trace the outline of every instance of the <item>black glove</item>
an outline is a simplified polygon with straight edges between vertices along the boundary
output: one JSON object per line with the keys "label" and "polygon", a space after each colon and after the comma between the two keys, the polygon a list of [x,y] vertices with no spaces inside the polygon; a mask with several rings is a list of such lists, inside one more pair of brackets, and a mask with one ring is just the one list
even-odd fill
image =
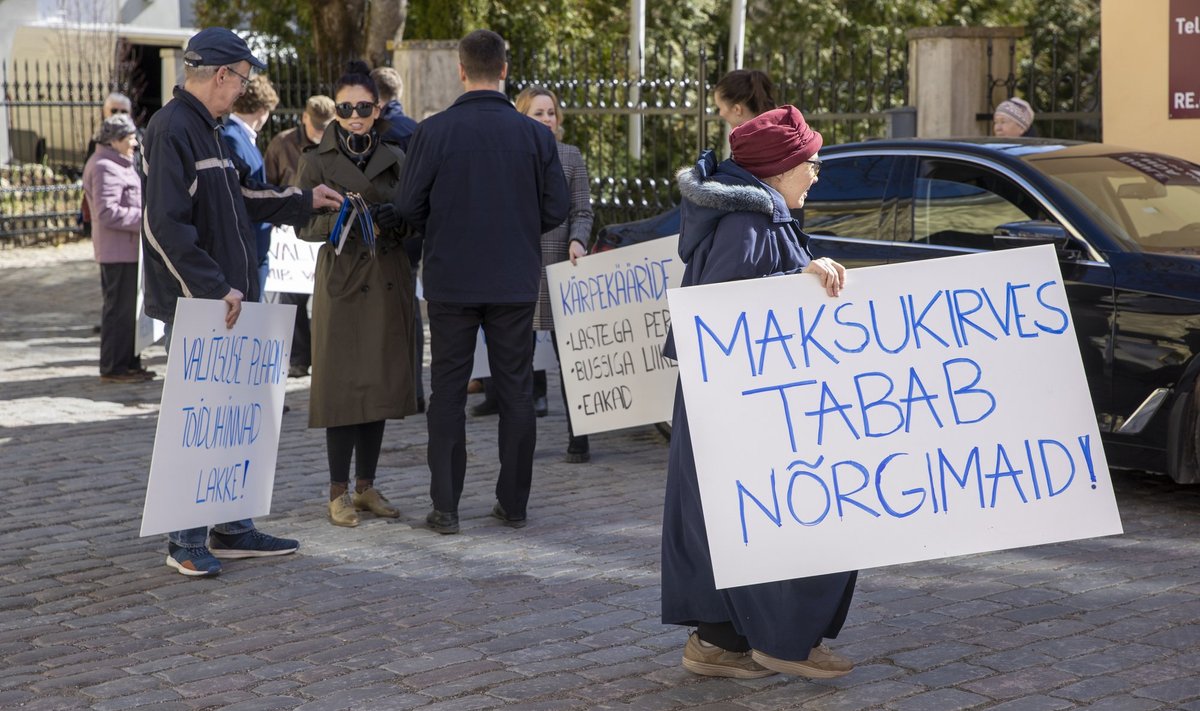
{"label": "black glove", "polygon": [[402,224],[402,218],[392,203],[383,203],[373,205],[369,208],[369,212],[373,220],[381,231],[390,231],[400,227]]}

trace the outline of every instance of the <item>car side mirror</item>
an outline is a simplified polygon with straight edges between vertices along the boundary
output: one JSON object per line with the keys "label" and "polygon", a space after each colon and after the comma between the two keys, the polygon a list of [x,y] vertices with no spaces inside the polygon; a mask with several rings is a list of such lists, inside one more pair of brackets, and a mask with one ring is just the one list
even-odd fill
{"label": "car side mirror", "polygon": [[1051,243],[1060,257],[1069,256],[1067,248],[1070,238],[1065,228],[1057,223],[1048,221],[1022,221],[1003,224],[995,228],[993,234],[993,249],[1004,249],[1033,246]]}

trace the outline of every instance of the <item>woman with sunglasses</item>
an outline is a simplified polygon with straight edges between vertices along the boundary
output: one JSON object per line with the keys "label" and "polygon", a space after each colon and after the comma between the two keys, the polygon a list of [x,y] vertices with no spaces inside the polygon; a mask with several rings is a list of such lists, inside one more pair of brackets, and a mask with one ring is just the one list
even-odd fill
{"label": "woman with sunglasses", "polygon": [[[303,153],[298,183],[302,189],[324,183],[344,194],[358,193],[371,208],[363,223],[354,221],[339,253],[329,241],[338,219],[338,214],[317,215],[299,236],[309,241],[324,242],[318,254],[313,300],[312,331],[312,369],[309,427],[325,427],[330,478],[328,514],[331,524],[350,527],[359,525],[358,511],[369,511],[380,517],[398,518],[399,512],[374,486],[386,418],[400,418],[417,412],[413,373],[413,310],[414,288],[410,261],[401,243],[407,232],[393,206],[405,154],[397,145],[381,140],[387,125],[379,119],[379,95],[365,62],[353,61],[335,86],[335,119],[316,148]],[[353,494],[349,490],[349,469],[353,457],[356,480]]]}
{"label": "woman with sunglasses", "polygon": [[[826,648],[822,639],[836,637],[846,618],[857,574],[848,572],[716,590],[701,502],[687,411],[680,387],[676,394],[663,519],[662,556],[662,622],[697,628],[686,640],[681,664],[694,674],[738,678],[757,678],[779,673],[815,678],[831,678],[849,673],[854,664]],[[839,295],[845,283],[845,268],[828,258],[815,258],[809,250],[809,240],[789,211],[803,206],[808,190],[816,183],[822,136],[810,128],[797,108],[784,105],[743,122],[729,134],[732,158],[718,164],[710,150],[702,154],[696,165],[677,173],[683,202],[679,252],[686,264],[682,287],[795,273],[815,274],[831,297]],[[664,354],[675,358],[674,340],[669,339]]]}

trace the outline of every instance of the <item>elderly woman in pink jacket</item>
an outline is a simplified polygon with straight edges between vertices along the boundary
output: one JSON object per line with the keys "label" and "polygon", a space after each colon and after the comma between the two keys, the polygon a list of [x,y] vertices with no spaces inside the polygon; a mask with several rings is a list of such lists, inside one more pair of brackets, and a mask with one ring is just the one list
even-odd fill
{"label": "elderly woman in pink jacket", "polygon": [[97,150],[88,160],[83,173],[83,187],[92,211],[92,235],[95,259],[100,265],[103,300],[100,341],[100,378],[102,382],[115,383],[140,382],[154,378],[154,373],[142,367],[134,346],[139,250],[139,229],[142,213],[142,190],[139,176],[133,164],[134,153],[137,146],[137,129],[128,114],[116,114],[104,119],[96,138]]}

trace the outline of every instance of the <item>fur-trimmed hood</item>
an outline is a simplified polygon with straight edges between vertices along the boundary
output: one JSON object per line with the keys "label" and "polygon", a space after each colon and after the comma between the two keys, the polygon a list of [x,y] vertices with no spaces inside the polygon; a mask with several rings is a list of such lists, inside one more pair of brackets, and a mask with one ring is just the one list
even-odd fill
{"label": "fur-trimmed hood", "polygon": [[785,223],[793,219],[782,196],[776,191],[729,159],[717,164],[713,151],[709,150],[702,153],[694,166],[681,168],[676,175],[682,198],[679,255],[687,263],[697,248],[714,233],[717,223],[726,215],[733,212],[753,212],[770,216],[774,222]]}

